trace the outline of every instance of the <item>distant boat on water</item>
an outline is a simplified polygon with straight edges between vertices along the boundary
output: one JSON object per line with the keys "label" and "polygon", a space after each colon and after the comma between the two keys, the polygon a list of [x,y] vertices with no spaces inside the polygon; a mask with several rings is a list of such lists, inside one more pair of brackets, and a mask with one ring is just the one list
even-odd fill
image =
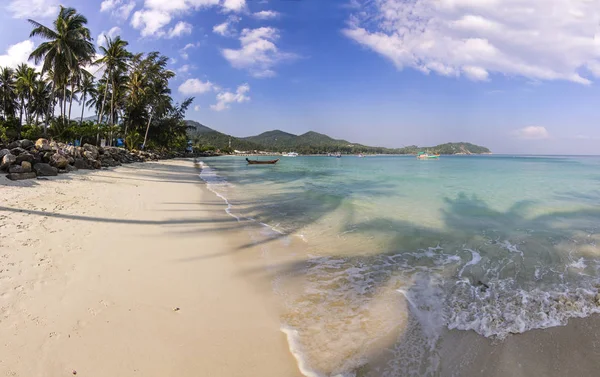
{"label": "distant boat on water", "polygon": [[359,159],[360,158],[364,158],[365,156],[362,154],[358,154]]}
{"label": "distant boat on water", "polygon": [[287,157],[298,157],[299,154],[295,152],[290,152],[288,153],[282,153],[282,156]]}
{"label": "distant boat on water", "polygon": [[270,160],[251,160],[247,158],[246,157],[246,161],[247,161],[249,165],[257,165],[272,164],[276,164],[279,160],[280,159]]}
{"label": "distant boat on water", "polygon": [[424,152],[419,152],[417,155],[417,159],[422,160],[435,160],[439,159],[440,154],[431,154]]}

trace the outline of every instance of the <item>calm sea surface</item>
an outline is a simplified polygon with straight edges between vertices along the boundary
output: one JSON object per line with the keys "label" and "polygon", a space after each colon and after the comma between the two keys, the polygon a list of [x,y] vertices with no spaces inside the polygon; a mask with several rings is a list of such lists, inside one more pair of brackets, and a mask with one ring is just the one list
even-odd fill
{"label": "calm sea surface", "polygon": [[501,340],[513,333],[563,325],[572,317],[584,317],[600,311],[600,248],[600,157],[483,156],[443,156],[437,161],[420,161],[412,157],[365,157],[345,156],[341,158],[317,157],[282,158],[275,166],[248,166],[242,157],[205,158],[202,176],[211,190],[221,196],[231,215],[258,225],[249,231],[253,246],[260,247],[266,270],[272,275],[273,287],[284,304],[282,327],[304,374],[311,376],[357,376],[438,375],[440,363],[436,348],[442,335],[449,330],[473,330],[481,336]]}

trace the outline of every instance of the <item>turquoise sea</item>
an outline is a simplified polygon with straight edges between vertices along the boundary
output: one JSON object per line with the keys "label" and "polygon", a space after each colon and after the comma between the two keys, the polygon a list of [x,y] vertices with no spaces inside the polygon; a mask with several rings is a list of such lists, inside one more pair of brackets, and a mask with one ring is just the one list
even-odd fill
{"label": "turquoise sea", "polygon": [[[600,312],[600,248],[600,157],[530,156],[443,156],[437,161],[420,161],[411,156],[327,157],[282,158],[277,165],[250,166],[240,157],[204,158],[201,177],[224,202],[224,209],[248,225],[249,245],[259,249],[275,291],[283,303],[282,328],[305,376],[358,376],[437,375],[441,369],[437,346],[446,331],[469,331],[501,341],[512,334],[567,324],[571,317],[584,317]],[[382,359],[381,349],[388,350]]]}

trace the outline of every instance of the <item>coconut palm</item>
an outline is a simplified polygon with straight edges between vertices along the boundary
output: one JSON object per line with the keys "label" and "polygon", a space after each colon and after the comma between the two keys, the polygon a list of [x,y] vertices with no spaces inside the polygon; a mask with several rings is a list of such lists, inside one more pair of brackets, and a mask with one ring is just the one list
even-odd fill
{"label": "coconut palm", "polygon": [[[61,107],[61,114],[64,118],[66,111],[66,100],[67,83],[73,72],[77,71],[81,62],[91,62],[95,54],[95,50],[89,30],[86,26],[88,20],[73,8],[66,8],[61,6],[58,16],[53,23],[54,30],[31,19],[29,21],[34,27],[29,37],[40,37],[47,40],[39,45],[30,55],[30,59],[34,60],[36,65],[43,61],[42,73],[52,71],[53,92],[58,88],[62,89],[63,107]],[[46,134],[51,109],[49,110],[44,129]]]}
{"label": "coconut palm", "polygon": [[97,96],[96,85],[93,74],[92,76],[88,71],[82,70],[82,78],[79,84],[79,91],[81,94],[82,98],[80,102],[82,109],[80,123],[82,123],[85,109],[86,109],[86,105],[89,106],[86,102],[88,95],[92,98],[94,98]]}
{"label": "coconut palm", "polygon": [[[98,119],[99,124],[104,114],[105,105],[107,98],[109,84],[111,87],[111,96],[110,123],[114,124],[114,112],[115,98],[114,99],[115,90],[114,89],[118,75],[127,71],[128,63],[132,56],[132,55],[126,48],[129,44],[118,36],[115,39],[107,38],[106,47],[100,45],[100,49],[103,56],[93,63],[99,65],[105,69],[104,77],[106,81],[106,85],[104,91],[101,108]],[[99,141],[99,132],[98,134],[98,143]]]}
{"label": "coconut palm", "polygon": [[5,67],[0,70],[0,98],[2,109],[5,119],[14,118],[17,105],[17,100],[15,79],[15,75],[14,70],[8,67]]}
{"label": "coconut palm", "polygon": [[16,84],[17,92],[20,98],[21,108],[20,122],[22,122],[22,113],[25,112],[25,123],[31,123],[31,112],[30,105],[35,85],[38,79],[38,74],[35,69],[25,64],[20,64],[16,71]]}

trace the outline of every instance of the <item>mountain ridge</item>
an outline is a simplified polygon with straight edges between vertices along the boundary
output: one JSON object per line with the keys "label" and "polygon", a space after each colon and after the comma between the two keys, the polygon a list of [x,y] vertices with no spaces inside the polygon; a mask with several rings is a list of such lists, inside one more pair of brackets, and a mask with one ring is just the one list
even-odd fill
{"label": "mountain ridge", "polygon": [[415,154],[420,151],[426,150],[432,153],[449,154],[473,154],[492,153],[488,148],[466,142],[446,143],[431,147],[424,147],[412,146],[396,148],[373,147],[351,142],[341,139],[335,139],[327,135],[312,131],[297,135],[280,130],[273,130],[264,132],[258,135],[246,137],[235,137],[222,133],[195,121],[186,120],[193,141],[204,146],[209,146],[226,151],[230,146],[232,150],[254,151],[259,150],[273,152],[289,152],[293,151],[302,154],[342,153],[347,154],[367,153],[380,154]]}

